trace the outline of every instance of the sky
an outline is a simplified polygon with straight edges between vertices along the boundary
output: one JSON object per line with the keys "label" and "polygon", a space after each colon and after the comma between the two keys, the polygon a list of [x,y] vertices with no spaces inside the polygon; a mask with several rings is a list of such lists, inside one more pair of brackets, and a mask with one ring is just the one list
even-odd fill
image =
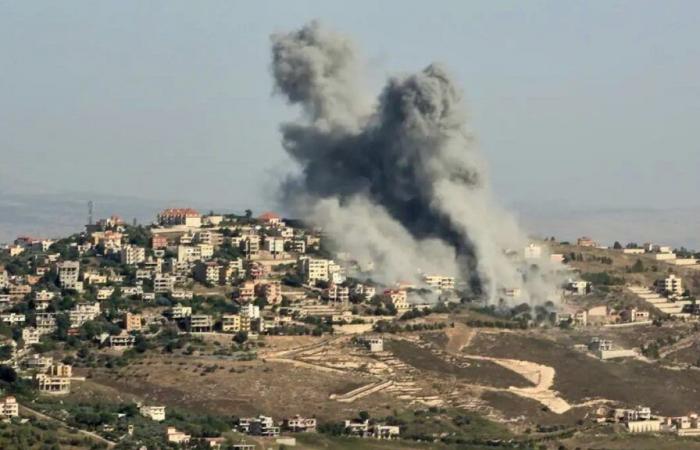
{"label": "sky", "polygon": [[417,71],[434,61],[445,64],[463,88],[473,132],[489,164],[493,187],[504,204],[521,213],[536,227],[545,227],[554,213],[600,211],[648,208],[700,210],[700,148],[696,135],[700,104],[700,2],[604,1],[498,1],[253,1],[10,1],[0,0],[0,204],[12,195],[59,195],[79,201],[90,197],[117,196],[153,203],[256,211],[276,207],[274,195],[277,182],[292,166],[279,144],[279,124],[299,114],[273,94],[270,72],[270,33],[294,29],[314,18],[354,38],[365,59],[369,87],[378,92],[388,76]]}

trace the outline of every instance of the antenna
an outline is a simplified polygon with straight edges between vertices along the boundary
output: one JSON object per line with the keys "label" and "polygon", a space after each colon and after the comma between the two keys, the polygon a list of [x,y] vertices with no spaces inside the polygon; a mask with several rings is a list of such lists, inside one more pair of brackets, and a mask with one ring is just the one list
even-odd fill
{"label": "antenna", "polygon": [[94,201],[90,200],[87,205],[88,207],[88,225],[93,225],[93,202]]}

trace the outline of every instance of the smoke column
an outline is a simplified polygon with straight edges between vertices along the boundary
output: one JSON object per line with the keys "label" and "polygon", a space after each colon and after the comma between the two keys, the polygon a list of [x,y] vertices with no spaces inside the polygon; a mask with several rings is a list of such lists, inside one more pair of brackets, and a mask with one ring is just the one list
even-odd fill
{"label": "smoke column", "polygon": [[285,206],[322,227],[357,259],[374,261],[380,279],[387,282],[417,278],[419,272],[454,276],[465,281],[473,294],[495,299],[502,288],[520,288],[527,299],[544,301],[554,290],[549,267],[532,269],[505,250],[523,250],[529,241],[510,214],[499,207],[491,192],[485,165],[465,127],[466,117],[460,91],[444,68],[433,63],[418,73],[390,78],[376,100],[363,89],[357,54],[351,40],[312,21],[298,31],[272,35],[272,69],[276,92],[301,109],[301,119],[281,126],[283,147],[298,164],[301,171],[284,182],[280,190]]}

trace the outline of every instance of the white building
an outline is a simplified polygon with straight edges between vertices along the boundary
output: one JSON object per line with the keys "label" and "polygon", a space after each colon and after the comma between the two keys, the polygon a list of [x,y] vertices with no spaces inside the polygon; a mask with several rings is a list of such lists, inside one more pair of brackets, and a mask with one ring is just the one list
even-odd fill
{"label": "white building", "polygon": [[324,259],[304,257],[305,258],[300,258],[300,272],[306,282],[310,284],[314,284],[318,281],[329,281],[329,264],[331,261]]}
{"label": "white building", "polygon": [[682,279],[672,274],[670,274],[667,278],[658,281],[657,284],[658,288],[663,292],[667,292],[673,296],[680,296],[684,294]]}
{"label": "white building", "polygon": [[128,265],[136,265],[141,263],[145,261],[146,257],[146,253],[145,248],[133,245],[125,245],[121,250],[120,254],[122,263]]}
{"label": "white building", "polygon": [[164,421],[166,417],[165,414],[165,406],[146,406],[144,405],[139,407],[140,414],[151,419],[155,421]]}
{"label": "white building", "polygon": [[14,396],[8,396],[0,400],[0,417],[6,418],[17,417],[19,416],[19,405],[16,400]]}

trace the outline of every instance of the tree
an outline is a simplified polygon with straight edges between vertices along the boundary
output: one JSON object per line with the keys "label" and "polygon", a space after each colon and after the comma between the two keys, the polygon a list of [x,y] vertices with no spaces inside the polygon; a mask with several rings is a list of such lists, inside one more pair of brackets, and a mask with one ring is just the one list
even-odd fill
{"label": "tree", "polygon": [[615,241],[612,249],[619,250],[623,248],[620,242],[619,241]]}
{"label": "tree", "polygon": [[631,269],[632,272],[637,273],[644,272],[644,266],[642,261],[640,260],[642,259],[637,259],[637,260]]}
{"label": "tree", "polygon": [[9,345],[2,345],[4,346],[0,346],[0,360],[7,360],[11,358],[13,353],[13,348]]}
{"label": "tree", "polygon": [[15,370],[10,366],[4,365],[0,365],[0,381],[8,383],[13,383],[17,381],[17,374]]}
{"label": "tree", "polygon": [[248,338],[248,334],[244,331],[240,331],[234,336],[233,340],[239,344],[242,344],[246,342]]}
{"label": "tree", "polygon": [[366,410],[365,412],[364,410],[359,412],[358,416],[362,421],[369,420],[370,416],[370,415]]}
{"label": "tree", "polygon": [[248,209],[245,210],[245,215],[246,219],[251,219],[253,214],[252,210]]}

